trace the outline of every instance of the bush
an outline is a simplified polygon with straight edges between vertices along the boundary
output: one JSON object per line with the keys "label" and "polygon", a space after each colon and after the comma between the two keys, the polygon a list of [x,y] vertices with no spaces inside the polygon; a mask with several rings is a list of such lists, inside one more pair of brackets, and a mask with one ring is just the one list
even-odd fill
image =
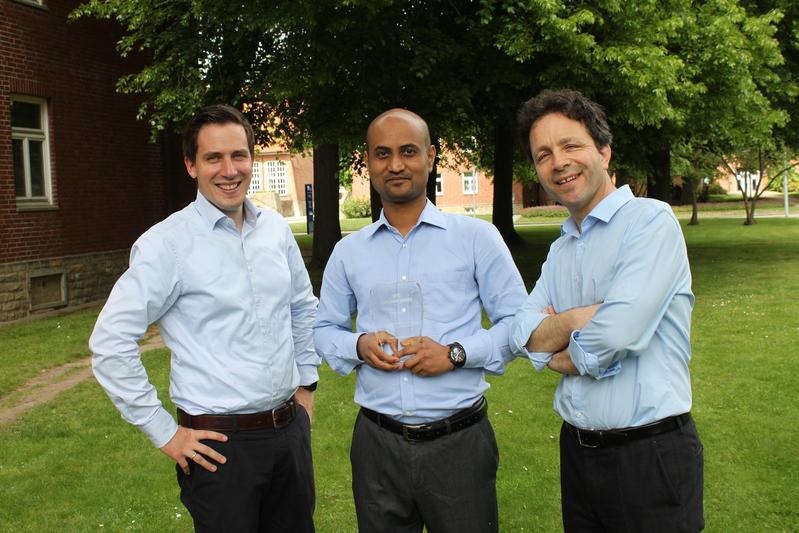
{"label": "bush", "polygon": [[370,200],[366,199],[362,200],[350,198],[342,203],[341,210],[344,213],[345,217],[350,219],[355,218],[364,218],[371,217],[371,205]]}

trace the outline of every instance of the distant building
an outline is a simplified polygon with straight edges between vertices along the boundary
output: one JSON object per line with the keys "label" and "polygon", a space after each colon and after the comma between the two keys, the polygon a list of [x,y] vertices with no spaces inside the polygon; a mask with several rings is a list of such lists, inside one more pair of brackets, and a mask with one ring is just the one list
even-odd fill
{"label": "distant building", "polygon": [[32,313],[104,299],[115,280],[126,267],[130,247],[137,236],[185,200],[186,183],[175,183],[182,177],[173,164],[181,165],[178,151],[165,166],[161,155],[171,147],[148,143],[148,124],[136,120],[137,98],[115,93],[118,78],[141,66],[122,62],[114,46],[122,34],[114,22],[91,20],[67,21],[67,16],[82,0],[0,0],[0,322],[24,318]]}
{"label": "distant building", "polygon": [[313,159],[311,153],[293,154],[278,146],[256,146],[253,167],[252,178],[248,195],[257,205],[274,209],[285,217],[302,216],[306,215],[305,204],[305,184],[313,184]]}

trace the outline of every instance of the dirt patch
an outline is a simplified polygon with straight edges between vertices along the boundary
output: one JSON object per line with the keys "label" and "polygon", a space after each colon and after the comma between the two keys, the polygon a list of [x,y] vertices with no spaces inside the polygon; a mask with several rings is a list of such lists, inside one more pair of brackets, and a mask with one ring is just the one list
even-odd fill
{"label": "dirt patch", "polygon": [[[48,370],[33,378],[14,391],[0,398],[0,426],[14,423],[19,416],[34,408],[52,401],[61,393],[85,381],[93,376],[91,368],[91,357],[85,357]],[[144,352],[164,347],[156,326],[151,326],[140,343],[140,352]]]}

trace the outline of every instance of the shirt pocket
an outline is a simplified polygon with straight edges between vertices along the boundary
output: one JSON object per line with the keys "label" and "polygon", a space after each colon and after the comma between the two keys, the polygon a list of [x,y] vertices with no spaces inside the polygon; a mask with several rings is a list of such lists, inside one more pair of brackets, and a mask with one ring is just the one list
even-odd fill
{"label": "shirt pocket", "polygon": [[415,279],[421,284],[424,302],[423,307],[425,315],[425,319],[447,324],[461,320],[469,303],[478,296],[476,283],[472,271],[465,268],[441,268],[434,271],[420,273]]}

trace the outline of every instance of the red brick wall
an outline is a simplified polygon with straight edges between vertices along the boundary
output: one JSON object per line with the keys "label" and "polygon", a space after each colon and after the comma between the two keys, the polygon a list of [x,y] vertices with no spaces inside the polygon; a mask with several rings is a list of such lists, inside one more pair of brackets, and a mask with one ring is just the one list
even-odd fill
{"label": "red brick wall", "polygon": [[[0,263],[110,250],[129,247],[138,235],[165,215],[164,177],[159,147],[148,142],[149,131],[146,124],[136,120],[137,98],[115,93],[116,82],[121,75],[138,70],[138,65],[120,60],[114,45],[121,35],[118,27],[110,21],[80,20],[69,24],[67,16],[80,0],[46,0],[44,9],[9,0],[0,0]],[[46,98],[48,105],[50,160],[54,209],[34,211],[17,211],[11,155],[10,100],[11,95],[26,95]]]}

